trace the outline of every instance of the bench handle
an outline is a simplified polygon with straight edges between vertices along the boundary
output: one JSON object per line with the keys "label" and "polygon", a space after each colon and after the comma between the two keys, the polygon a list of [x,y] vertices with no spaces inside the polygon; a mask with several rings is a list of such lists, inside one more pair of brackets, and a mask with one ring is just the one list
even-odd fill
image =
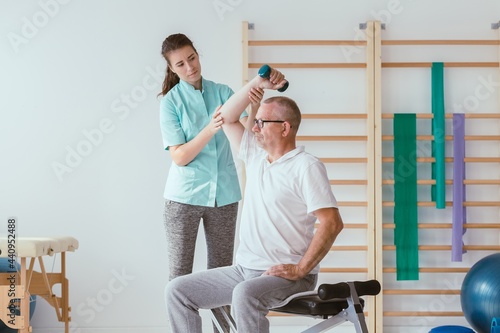
{"label": "bench handle", "polygon": [[[350,288],[348,283],[344,282],[333,284],[321,284],[318,289],[318,295],[320,299],[325,300],[336,298],[346,298],[351,296]],[[381,287],[380,283],[376,280],[369,280],[367,281],[354,281],[353,283],[358,294],[358,296],[369,295],[376,295],[381,292]]]}

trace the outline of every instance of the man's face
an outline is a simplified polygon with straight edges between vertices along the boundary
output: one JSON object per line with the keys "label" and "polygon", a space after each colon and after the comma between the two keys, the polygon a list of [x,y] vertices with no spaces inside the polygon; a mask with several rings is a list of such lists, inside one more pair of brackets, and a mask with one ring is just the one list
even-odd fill
{"label": "man's face", "polygon": [[[283,130],[284,128],[284,124],[281,119],[274,115],[273,110],[273,103],[268,104],[262,103],[256,115],[255,119],[263,121],[261,129],[257,123],[253,126],[252,130],[255,136],[258,145],[262,148],[267,151],[277,146],[281,139]],[[264,122],[269,120],[277,121],[281,122]]]}

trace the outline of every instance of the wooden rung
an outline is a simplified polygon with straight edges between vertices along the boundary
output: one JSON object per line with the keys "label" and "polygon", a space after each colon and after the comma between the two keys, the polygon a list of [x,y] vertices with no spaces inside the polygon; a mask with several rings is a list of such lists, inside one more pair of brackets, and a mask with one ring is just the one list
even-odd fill
{"label": "wooden rung", "polygon": [[424,317],[463,317],[463,312],[454,311],[452,312],[442,312],[444,311],[438,312],[424,312],[404,311],[384,311],[383,314],[386,317],[419,317],[417,316]]}
{"label": "wooden rung", "polygon": [[465,157],[464,160],[464,162],[468,163],[473,162],[485,163],[486,162],[493,162],[497,163],[500,162],[500,158],[496,157]]}
{"label": "wooden rung", "polygon": [[[474,119],[499,119],[500,117],[500,113],[465,113],[464,116],[465,118]],[[432,119],[434,114],[430,113],[418,113],[420,114],[416,114],[416,118],[419,119]],[[382,113],[382,116],[381,114],[382,119],[393,119],[394,117],[394,113]],[[451,119],[453,118],[453,114],[449,113],[446,113],[445,116],[446,119]]]}
{"label": "wooden rung", "polygon": [[[478,179],[474,180],[470,179],[462,181],[464,185],[500,185],[500,179]],[[421,180],[417,180],[417,185],[432,185],[436,184],[436,180],[424,179],[419,179]],[[395,180],[391,179],[383,179],[382,181],[382,185],[393,185],[395,184]],[[453,184],[453,180],[445,180],[446,185],[451,185]]]}
{"label": "wooden rung", "polygon": [[[494,135],[467,135],[469,136],[464,136],[464,140],[467,141],[495,141],[500,140],[500,136]],[[416,138],[417,141],[430,141],[434,140],[434,136],[432,135],[417,135]],[[382,140],[385,141],[394,141],[394,136],[392,135],[382,135]],[[450,141],[454,140],[452,135],[445,135],[445,140]]]}
{"label": "wooden rung", "polygon": [[489,250],[496,251],[500,251],[500,246],[492,245],[466,245],[464,246],[465,250],[478,251],[491,251]]}
{"label": "wooden rung", "polygon": [[[468,223],[464,224],[464,229],[500,229],[500,223]],[[419,229],[451,229],[453,224],[449,223],[419,223],[418,226]],[[383,223],[383,229],[395,229],[395,224],[393,223]]]}
{"label": "wooden rung", "polygon": [[[462,247],[466,250],[477,251],[500,251],[500,246],[492,245],[466,245]],[[419,245],[417,250],[426,251],[449,251],[452,249],[451,245]],[[384,245],[382,248],[387,251],[392,251],[396,250],[396,246],[394,245]]]}
{"label": "wooden rung", "polygon": [[367,141],[367,136],[297,136],[297,141]]}
{"label": "wooden rung", "polygon": [[347,114],[301,114],[301,118],[304,119],[367,119],[367,114],[355,113],[349,113]]}
{"label": "wooden rung", "polygon": [[367,251],[368,249],[368,247],[359,245],[359,246],[354,245],[346,246],[340,245],[338,246],[332,246],[330,250],[333,251]]}
{"label": "wooden rung", "polygon": [[492,201],[493,202],[481,201],[465,201],[464,203],[463,201],[463,206],[468,207],[498,207],[500,206],[500,202]]}
{"label": "wooden rung", "polygon": [[320,160],[324,163],[367,163],[368,159],[369,158],[320,158]]}
{"label": "wooden rung", "polygon": [[[493,162],[496,163],[500,163],[500,158],[498,157],[465,157],[464,160],[465,163],[470,163],[474,162],[481,163],[489,163]],[[420,163],[433,163],[435,162],[435,158],[431,157],[417,157],[416,161]],[[394,163],[394,158],[392,157],[382,157],[382,162],[387,163]],[[451,163],[455,160],[451,157],[446,157],[444,162]]]}
{"label": "wooden rung", "polygon": [[249,40],[248,43],[249,46],[328,46],[343,45],[362,46],[366,46],[366,41],[346,40]]}
{"label": "wooden rung", "polygon": [[463,184],[468,185],[500,185],[500,180],[496,179],[495,180],[491,179],[480,179],[470,180],[467,179],[463,181]]}
{"label": "wooden rung", "polygon": [[[366,63],[269,63],[268,65],[273,68],[281,69],[284,68],[314,68],[318,69],[327,68],[365,68],[367,67]],[[247,67],[257,69],[262,67],[265,63],[249,63]]]}
{"label": "wooden rung", "polygon": [[382,40],[380,45],[499,45],[499,40]]}
{"label": "wooden rung", "polygon": [[461,290],[439,289],[384,289],[383,292],[384,295],[460,295],[461,291]]}
{"label": "wooden rung", "polygon": [[466,223],[465,225],[464,223],[464,228],[473,229],[500,229],[500,223]]}
{"label": "wooden rung", "polygon": [[[468,68],[489,67],[499,67],[499,62],[444,62],[444,67],[457,67]],[[425,67],[432,67],[432,62],[385,62],[381,63],[382,68],[400,68],[404,67],[408,68]]]}
{"label": "wooden rung", "polygon": [[[463,201],[463,206],[468,207],[498,207],[500,206],[500,202],[494,201],[486,202],[488,201],[465,201],[464,203]],[[417,206],[420,207],[435,207],[436,203],[431,201],[429,202],[419,201],[421,202],[417,202]],[[381,204],[385,207],[394,207],[396,203],[388,201],[386,201]],[[452,202],[446,202],[446,207],[450,207],[452,206]]]}
{"label": "wooden rung", "polygon": [[344,225],[344,229],[366,229],[368,225],[363,223],[345,223]]}
{"label": "wooden rung", "polygon": [[330,184],[333,185],[367,185],[369,181],[365,180],[330,180]]}
{"label": "wooden rung", "polygon": [[338,206],[347,207],[365,207],[367,206],[367,202],[349,201],[346,201],[342,202],[338,202]]}
{"label": "wooden rung", "polygon": [[[463,267],[431,267],[427,268],[419,268],[419,272],[424,273],[467,273],[469,270],[469,268]],[[383,268],[383,272],[386,273],[396,273],[396,270],[397,271],[395,267],[386,267],[388,268]]]}
{"label": "wooden rung", "polygon": [[[465,116],[463,117],[470,119],[499,119],[500,117],[500,113],[467,113],[463,115]],[[453,115],[448,113],[449,114],[445,114],[445,118],[450,119],[454,118],[453,117]]]}
{"label": "wooden rung", "polygon": [[[500,136],[496,135],[468,135],[464,136],[464,138],[467,142],[467,140],[472,141],[493,141],[500,140]],[[450,137],[449,140],[453,140],[453,136],[449,136]],[[447,135],[446,138],[448,141],[448,137]]]}
{"label": "wooden rung", "polygon": [[345,268],[328,268],[324,267],[326,268],[320,268],[320,272],[325,273],[367,273],[369,269],[365,268],[357,268],[359,267],[353,268],[349,267]]}

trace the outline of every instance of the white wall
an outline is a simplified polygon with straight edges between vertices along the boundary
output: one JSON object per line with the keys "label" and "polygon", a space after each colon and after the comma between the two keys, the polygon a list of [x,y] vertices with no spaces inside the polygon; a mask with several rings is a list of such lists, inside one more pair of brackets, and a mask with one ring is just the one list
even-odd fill
{"label": "white wall", "polygon": [[[358,23],[378,19],[386,23],[384,38],[401,39],[452,38],[465,39],[496,39],[498,31],[490,29],[490,24],[499,20],[500,4],[497,0],[444,0],[439,2],[428,0],[379,0],[367,1],[329,0],[293,1],[234,0],[146,1],[13,0],[0,2],[0,221],[6,225],[7,216],[18,216],[20,236],[71,235],[80,240],[80,250],[68,254],[68,274],[70,281],[73,332],[136,332],[165,332],[168,325],[163,302],[163,291],[168,275],[166,247],[162,218],[163,204],[162,193],[170,162],[169,154],[163,151],[158,122],[158,98],[164,67],[160,52],[162,40],[171,33],[182,32],[191,37],[200,54],[205,77],[238,88],[241,84],[241,20],[255,23],[254,39],[359,39]],[[59,326],[51,307],[39,300],[33,322],[34,332],[56,332]],[[196,270],[203,269],[205,262],[204,242],[199,242]],[[288,95],[305,93],[293,90],[293,81]],[[304,98],[305,103],[321,103]]]}

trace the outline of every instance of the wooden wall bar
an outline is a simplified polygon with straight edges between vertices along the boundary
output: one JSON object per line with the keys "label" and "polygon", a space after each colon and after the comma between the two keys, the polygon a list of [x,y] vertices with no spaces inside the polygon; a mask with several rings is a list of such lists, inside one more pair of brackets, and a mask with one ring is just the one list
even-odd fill
{"label": "wooden wall bar", "polygon": [[[366,54],[366,62],[307,62],[272,61],[267,64],[280,70],[313,69],[324,69],[325,75],[334,75],[337,70],[365,71],[366,109],[343,113],[303,113],[303,122],[315,121],[328,122],[348,121],[363,126],[364,134],[344,135],[333,132],[324,134],[299,134],[298,139],[302,145],[317,143],[330,147],[339,144],[363,143],[365,149],[354,156],[319,156],[325,165],[356,165],[365,167],[366,175],[362,177],[331,177],[332,186],[348,186],[366,189],[366,200],[339,200],[340,210],[353,208],[366,210],[365,221],[345,221],[345,232],[363,231],[366,236],[363,243],[335,244],[331,249],[333,255],[339,252],[365,254],[366,265],[353,267],[342,265],[321,266],[322,279],[334,281],[341,273],[347,281],[350,275],[362,275],[367,278],[376,278],[382,283],[383,292],[373,300],[369,300],[365,309],[369,317],[369,332],[384,332],[385,323],[395,318],[422,317],[434,318],[463,317],[462,313],[454,308],[437,311],[420,311],[418,307],[422,297],[438,297],[444,295],[457,298],[455,305],[459,302],[460,289],[456,288],[438,288],[428,284],[426,279],[409,285],[395,281],[396,268],[391,260],[395,252],[395,247],[390,236],[395,226],[389,214],[395,202],[383,193],[394,186],[394,180],[383,171],[394,162],[394,157],[387,151],[387,147],[394,139],[394,135],[384,133],[385,127],[393,123],[394,113],[383,112],[382,91],[390,93],[391,86],[383,86],[382,78],[385,72],[415,68],[428,72],[433,62],[425,61],[384,61],[385,56],[391,54],[391,48],[416,47],[439,48],[434,56],[440,60],[442,48],[467,47],[479,48],[483,47],[500,46],[500,40],[384,40],[380,22],[372,21],[367,23],[366,40],[360,41],[332,40],[253,40],[249,39],[248,22],[243,22],[243,83],[248,82],[249,71],[260,68],[264,63],[250,60],[250,49],[263,54],[270,48],[289,47],[324,47],[355,46],[363,49]],[[464,225],[464,229],[479,235],[495,233],[500,236],[500,198],[483,199],[468,195],[462,206],[472,209],[488,209],[488,216],[482,220],[471,218]],[[419,271],[423,276],[434,275],[441,278],[450,275],[466,276],[471,264],[444,263],[436,264],[422,259]],[[451,218],[438,215],[430,220],[418,220],[419,233],[432,232],[444,234],[451,233]],[[462,68],[499,70],[500,61],[444,61],[445,71],[453,71]],[[483,156],[467,149],[464,161],[469,168],[492,167],[500,162],[500,156]],[[452,245],[442,243],[429,243],[422,235],[418,249],[420,254],[435,253],[436,257],[449,257]],[[496,133],[469,132],[465,137],[467,144],[500,143],[500,128]],[[494,112],[478,111],[464,114],[466,121],[485,122],[500,121],[500,107]],[[464,186],[500,186],[500,175],[482,178],[474,177],[464,179]],[[463,247],[469,253],[500,252],[500,244],[467,244]],[[433,179],[418,178],[417,185],[420,192],[431,192],[427,188],[436,183]],[[418,202],[419,210],[437,209],[429,197]],[[418,121],[431,122],[433,117],[430,108],[417,114]],[[417,156],[417,164],[423,165],[435,162],[433,156]],[[417,140],[430,142],[435,138],[427,133],[418,133]],[[415,306],[415,308],[399,307],[398,297]],[[449,165],[454,161],[452,154],[446,154],[445,163]],[[449,111],[444,115],[447,122],[452,121],[452,115]],[[453,179],[446,179],[446,187],[453,186]],[[449,133],[444,138],[450,143],[454,138]],[[446,207],[451,207],[454,202],[446,201]]]}
{"label": "wooden wall bar", "polygon": [[[456,310],[456,305],[460,303],[460,289],[428,288],[426,280],[414,284],[414,289],[402,287],[406,284],[391,283],[391,287],[383,285],[383,295],[391,298],[383,309],[383,318],[387,320],[398,317],[404,318],[423,317],[431,318],[450,317],[454,318],[463,317],[463,313]],[[385,54],[391,54],[391,47],[412,46],[420,46],[425,45],[431,48],[437,46],[451,48],[458,46],[464,46],[479,47],[500,45],[499,40],[382,40]],[[419,273],[426,275],[436,275],[436,279],[446,279],[446,275],[453,274],[464,277],[471,265],[464,263],[452,263],[450,258],[448,265],[440,265],[422,258],[420,264]],[[469,221],[464,224],[464,229],[472,232],[488,234],[493,232],[499,235],[500,225],[500,217],[497,209],[490,212],[487,221]],[[449,295],[457,300],[452,304],[447,304],[455,307],[441,311],[419,310],[419,301],[424,297],[442,297],[442,295]],[[419,237],[419,254],[434,253],[433,258],[449,257],[451,251],[451,244],[430,244],[421,233]],[[446,217],[436,214],[445,220],[426,221],[420,220],[418,224],[419,233],[429,230],[439,233],[451,234],[451,213]],[[477,62],[465,62],[453,61],[444,63],[445,71],[452,71],[456,68],[490,68],[498,71],[499,61]],[[464,161],[471,168],[477,167],[481,164],[491,164],[500,163],[500,156],[474,156],[475,152],[467,149]],[[420,68],[424,70],[431,67],[432,62],[384,62],[383,54],[381,66],[384,70],[394,70],[408,68]],[[500,207],[500,200],[493,198],[489,201],[485,201],[468,194],[467,201],[463,202],[463,207]],[[476,113],[465,113],[466,122],[472,120],[490,122],[500,120],[500,112],[488,113],[481,110]],[[500,130],[493,134],[478,133],[476,124],[476,133],[465,135],[466,142],[481,142],[494,141],[500,142]],[[472,244],[466,243],[463,248],[470,253],[476,251],[488,253],[500,251],[500,244]],[[500,186],[500,178],[486,179],[464,179],[464,185],[485,186]],[[389,236],[381,247],[385,258],[394,256],[395,247]],[[419,177],[417,184],[421,193],[426,191],[426,187],[435,184],[434,180]],[[381,225],[384,230],[395,229],[390,215],[382,218]],[[396,267],[387,264],[383,269],[384,280],[396,274]],[[436,209],[434,202],[424,200],[417,203],[419,209],[425,210]],[[429,110],[423,110],[422,114],[417,114],[417,119],[432,121],[433,116],[429,105]],[[436,162],[431,156],[418,156],[416,160],[419,165]],[[406,302],[415,304],[414,309],[401,308],[393,305],[399,303],[398,296]],[[381,118],[388,127],[394,115],[390,113],[381,113]],[[386,188],[394,185],[394,179],[382,178],[380,185]],[[394,163],[394,156],[381,156],[381,163],[386,165]],[[378,202],[386,210],[394,206],[394,202],[386,199]],[[422,141],[430,141],[435,138],[431,135],[419,133],[416,139]],[[380,141],[389,142],[395,140],[393,135],[380,134]],[[452,154],[448,152],[444,162],[450,164],[454,160]],[[445,116],[446,121],[451,121],[452,113],[448,110]],[[453,181],[447,178],[445,186],[453,186]],[[453,141],[453,135],[446,135],[445,140]],[[453,202],[447,201],[445,207],[452,207]],[[436,59],[442,59],[437,50]],[[381,154],[387,153],[387,146],[383,153],[380,145]],[[390,91],[390,87],[381,87]]]}
{"label": "wooden wall bar", "polygon": [[[371,112],[374,97],[374,92],[369,90],[366,97],[369,102],[365,110],[357,110],[352,113],[302,113],[302,123],[320,120],[325,122],[332,121],[346,121],[359,122],[360,126],[364,126],[365,133],[361,135],[338,135],[333,132],[324,135],[298,134],[297,141],[306,147],[311,143],[323,143],[327,145],[344,145],[351,142],[359,142],[366,147],[363,152],[359,152],[356,157],[347,156],[325,155],[319,157],[326,164],[352,164],[364,166],[367,176],[341,179],[334,178],[330,179],[331,186],[354,186],[366,189],[368,199],[359,201],[338,200],[339,210],[355,208],[367,210],[365,220],[354,223],[345,222],[345,230],[365,233],[365,239],[363,244],[345,244],[333,246],[331,250],[334,257],[336,252],[357,252],[364,253],[366,257],[366,265],[355,267],[349,267],[326,265],[322,265],[319,278],[326,281],[336,282],[340,273],[347,281],[352,274],[362,274],[368,279],[375,277],[375,237],[373,216],[375,209],[374,190],[373,161],[373,148],[371,144],[374,140],[374,126],[370,123],[374,118]],[[244,83],[248,81],[249,71],[258,69],[266,63],[254,62],[249,58],[250,48],[256,48],[255,52],[261,52],[265,54],[266,50],[283,46],[304,48],[312,46],[329,48],[348,45],[373,50],[373,41],[319,40],[253,40],[249,39],[248,23],[243,21],[243,48],[244,58],[243,73]],[[334,75],[336,70],[366,71],[367,81],[359,84],[373,86],[373,59],[372,51],[367,51],[366,62],[361,63],[341,62],[302,62],[298,63],[284,62],[265,62],[270,66],[281,70],[308,69],[325,69],[325,75]],[[369,318],[368,323],[371,332],[375,332],[375,301],[372,299],[367,301],[365,308],[366,313]],[[270,313],[274,318],[283,314]],[[373,29],[373,25],[368,29]]]}

